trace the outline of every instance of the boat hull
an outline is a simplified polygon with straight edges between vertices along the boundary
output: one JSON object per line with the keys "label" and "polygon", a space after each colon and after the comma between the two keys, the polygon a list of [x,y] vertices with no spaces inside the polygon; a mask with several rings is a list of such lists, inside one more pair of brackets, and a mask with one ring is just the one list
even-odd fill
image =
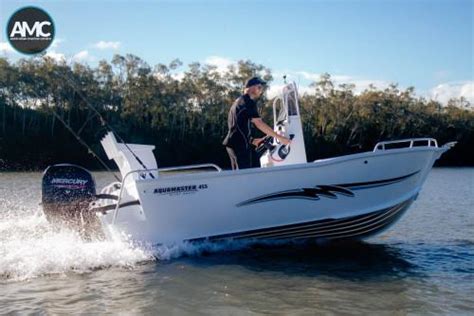
{"label": "boat hull", "polygon": [[327,219],[294,224],[227,234],[188,240],[192,242],[209,241],[219,241],[231,239],[235,240],[250,239],[257,241],[261,240],[310,239],[326,240],[345,239],[363,239],[381,232],[388,228],[402,216],[414,200],[414,198],[408,200],[389,208],[361,215],[337,219]]}
{"label": "boat hull", "polygon": [[219,240],[228,239],[296,239],[311,238],[328,240],[339,239],[361,239],[379,233],[397,221],[415,199],[435,160],[447,149],[428,147],[422,147],[363,153],[289,166],[167,176],[152,180],[137,180],[132,183],[141,205],[120,209],[115,215],[113,211],[100,217],[104,226],[112,226],[123,231],[134,239],[155,244],[171,244],[184,241]]}

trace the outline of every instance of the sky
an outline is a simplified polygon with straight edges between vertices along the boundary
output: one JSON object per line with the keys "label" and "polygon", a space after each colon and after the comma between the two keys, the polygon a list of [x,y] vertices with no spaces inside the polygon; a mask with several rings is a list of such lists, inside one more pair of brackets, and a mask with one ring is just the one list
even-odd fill
{"label": "sky", "polygon": [[212,64],[222,69],[239,60],[248,59],[271,68],[275,78],[269,93],[281,87],[283,74],[297,82],[303,92],[309,91],[308,85],[323,73],[329,73],[337,84],[354,83],[358,92],[372,84],[381,89],[395,82],[403,89],[413,86],[418,95],[444,102],[450,98],[463,96],[474,104],[474,47],[473,30],[474,0],[409,0],[257,1],[206,0],[182,1],[38,1],[1,0],[0,5],[0,55],[14,61],[20,58],[31,58],[14,51],[7,41],[5,28],[9,17],[19,8],[30,5],[42,8],[54,19],[56,31],[55,41],[48,49],[49,56],[69,62],[84,62],[94,66],[102,59],[110,60],[114,54],[135,54],[150,64],[167,63],[178,57],[183,63],[182,72],[191,61]]}

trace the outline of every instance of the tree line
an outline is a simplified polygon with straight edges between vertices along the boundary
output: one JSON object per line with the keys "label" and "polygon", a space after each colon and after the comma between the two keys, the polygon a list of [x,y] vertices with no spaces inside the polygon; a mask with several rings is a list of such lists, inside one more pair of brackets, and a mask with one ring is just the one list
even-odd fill
{"label": "tree line", "polygon": [[[102,59],[96,67],[78,63],[69,64],[43,56],[10,62],[7,58],[0,58],[0,170],[39,170],[52,163],[67,162],[76,163],[92,169],[101,169],[100,165],[64,126],[62,122],[66,123],[97,153],[105,159],[99,141],[106,131],[106,121],[126,142],[153,144],[159,166],[165,166],[212,162],[225,167],[229,166],[228,157],[221,143],[227,131],[227,115],[231,104],[241,93],[245,79],[258,74],[271,84],[273,78],[271,69],[248,60],[241,60],[222,71],[211,65],[196,63],[185,66],[177,59],[168,64],[150,65],[135,55],[114,55],[110,63]],[[355,93],[355,86],[350,84],[335,85],[329,74],[323,74],[318,81],[311,84],[312,92],[301,96],[300,107],[307,151],[308,161],[339,155],[371,150],[378,141],[415,137],[434,137],[442,144],[449,141],[458,141],[458,145],[439,160],[440,165],[474,166],[474,113],[470,104],[463,98],[450,100],[447,105],[416,96],[414,88],[399,89],[396,83],[382,90],[371,86],[361,93]],[[264,96],[260,101],[261,113],[267,123],[272,122],[271,101]]]}

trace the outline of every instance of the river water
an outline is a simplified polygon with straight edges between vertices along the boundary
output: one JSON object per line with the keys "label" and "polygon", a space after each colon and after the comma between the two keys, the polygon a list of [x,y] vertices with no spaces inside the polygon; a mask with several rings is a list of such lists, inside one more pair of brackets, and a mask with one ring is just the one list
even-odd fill
{"label": "river water", "polygon": [[[259,246],[231,243],[194,246],[180,245],[169,248],[140,248],[125,241],[83,242],[74,232],[53,230],[42,215],[39,204],[41,197],[41,173],[0,173],[0,314],[11,313],[66,314],[72,313],[93,314],[109,313],[126,315],[143,314],[188,315],[247,315],[274,314],[289,315],[342,314],[474,314],[474,168],[438,168],[431,172],[418,199],[399,222],[386,232],[363,243],[334,246],[303,244],[287,244]],[[112,179],[107,173],[95,173],[99,188]]]}

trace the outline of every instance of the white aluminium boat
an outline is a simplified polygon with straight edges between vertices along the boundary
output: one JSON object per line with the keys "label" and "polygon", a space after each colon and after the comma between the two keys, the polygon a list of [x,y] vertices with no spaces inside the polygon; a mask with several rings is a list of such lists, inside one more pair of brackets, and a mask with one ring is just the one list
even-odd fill
{"label": "white aluminium boat", "polygon": [[[120,170],[122,181],[109,184],[92,200],[93,217],[97,216],[106,235],[110,228],[118,229],[130,235],[132,239],[157,244],[170,244],[187,241],[238,239],[266,240],[273,239],[317,239],[324,240],[347,239],[362,239],[381,232],[398,220],[417,197],[435,161],[455,143],[449,143],[439,148],[436,139],[422,138],[377,143],[373,151],[307,162],[298,102],[296,85],[292,83],[285,86],[273,103],[275,131],[293,139],[289,148],[270,140],[266,142],[265,152],[260,159],[262,167],[235,171],[223,170],[212,164],[159,169],[152,151],[155,146],[118,143],[112,133],[107,134],[101,142],[109,159],[114,159]],[[59,165],[46,170],[43,182],[43,200],[48,197],[57,184],[62,185],[61,194],[66,190],[86,190],[88,184],[94,181],[83,168],[81,172],[61,172],[62,168],[78,168],[71,165]],[[88,195],[95,194],[93,187]]]}

